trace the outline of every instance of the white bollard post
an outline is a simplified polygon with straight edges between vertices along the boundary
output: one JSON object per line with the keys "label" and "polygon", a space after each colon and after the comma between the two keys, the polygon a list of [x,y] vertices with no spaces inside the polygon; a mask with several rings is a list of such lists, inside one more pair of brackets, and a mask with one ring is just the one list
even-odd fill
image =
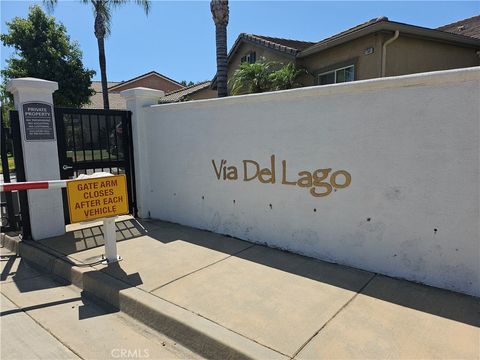
{"label": "white bollard post", "polygon": [[106,260],[108,264],[116,262],[122,259],[117,255],[116,235],[115,216],[110,218],[105,218],[103,221],[103,231],[105,243],[105,254]]}

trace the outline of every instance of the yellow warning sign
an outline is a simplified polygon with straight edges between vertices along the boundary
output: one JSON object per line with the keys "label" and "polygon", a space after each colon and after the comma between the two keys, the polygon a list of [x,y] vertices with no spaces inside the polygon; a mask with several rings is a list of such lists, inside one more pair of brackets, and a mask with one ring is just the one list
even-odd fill
{"label": "yellow warning sign", "polygon": [[125,174],[113,176],[74,180],[67,182],[67,193],[71,223],[94,220],[99,218],[112,217],[117,215],[128,214],[128,200]]}

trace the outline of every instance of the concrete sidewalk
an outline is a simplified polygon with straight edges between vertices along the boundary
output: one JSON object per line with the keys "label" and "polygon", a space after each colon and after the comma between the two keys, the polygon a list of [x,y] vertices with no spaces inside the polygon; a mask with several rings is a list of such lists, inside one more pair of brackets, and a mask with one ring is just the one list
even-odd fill
{"label": "concrete sidewalk", "polygon": [[76,287],[58,279],[55,280],[43,273],[34,269],[13,253],[6,252],[4,248],[0,248],[1,259],[0,318],[1,341],[0,356],[1,360],[60,359],[95,359],[146,358],[167,360],[201,358],[180,346],[170,339],[157,333],[144,325],[108,305],[95,303]]}
{"label": "concrete sidewalk", "polygon": [[[464,295],[307,258],[209,232],[160,221],[140,221],[124,217],[117,224],[118,250],[124,261],[110,266],[75,267],[78,275],[69,275],[73,283],[83,273],[82,286],[89,287],[96,295],[151,326],[160,328],[167,335],[204,356],[221,358],[231,353],[234,357],[311,359],[328,358],[449,358],[478,359],[480,355],[480,330],[479,299]],[[40,259],[39,251],[79,264],[94,263],[104,251],[101,226],[70,226],[67,235],[42,241],[24,252],[28,259]],[[113,281],[117,290],[111,290]],[[56,262],[50,267],[58,268]],[[222,352],[227,348],[233,352]]]}

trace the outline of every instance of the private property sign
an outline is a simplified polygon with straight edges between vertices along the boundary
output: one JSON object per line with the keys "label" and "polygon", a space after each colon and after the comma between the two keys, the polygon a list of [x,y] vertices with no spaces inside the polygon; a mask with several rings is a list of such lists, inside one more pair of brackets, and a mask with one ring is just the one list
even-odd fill
{"label": "private property sign", "polygon": [[50,104],[38,102],[29,102],[23,104],[23,110],[25,133],[25,141],[51,141],[55,140],[55,134],[52,109],[52,105]]}
{"label": "private property sign", "polygon": [[67,182],[67,194],[69,207],[70,219],[72,223],[92,220],[102,218],[112,217],[117,215],[128,214],[128,200],[125,174],[124,175],[111,176],[86,179],[74,180]]}

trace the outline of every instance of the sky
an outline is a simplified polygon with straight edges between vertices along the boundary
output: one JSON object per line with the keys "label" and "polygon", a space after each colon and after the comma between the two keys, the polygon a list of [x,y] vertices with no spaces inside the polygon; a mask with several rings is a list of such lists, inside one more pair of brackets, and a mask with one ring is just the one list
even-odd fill
{"label": "sky", "polygon": [[[151,13],[146,17],[141,7],[132,3],[116,9],[113,14],[111,34],[106,40],[107,74],[109,81],[123,81],[153,70],[179,81],[183,80],[196,82],[211,79],[216,72],[215,41],[215,31],[208,1],[152,1]],[[228,49],[241,32],[310,41],[317,41],[378,16],[387,16],[390,20],[433,28],[465,18],[480,14],[480,1],[282,1],[230,1],[230,19],[228,27]],[[64,24],[71,39],[77,41],[83,53],[84,66],[97,72],[93,80],[100,80],[97,43],[93,30],[93,18],[91,5],[82,3],[78,0],[60,0],[51,15]],[[5,23],[17,16],[26,17],[29,7],[34,3],[44,6],[42,1],[1,0],[1,33],[9,31]],[[12,49],[1,46],[1,67],[5,67],[5,59],[13,54]]]}

